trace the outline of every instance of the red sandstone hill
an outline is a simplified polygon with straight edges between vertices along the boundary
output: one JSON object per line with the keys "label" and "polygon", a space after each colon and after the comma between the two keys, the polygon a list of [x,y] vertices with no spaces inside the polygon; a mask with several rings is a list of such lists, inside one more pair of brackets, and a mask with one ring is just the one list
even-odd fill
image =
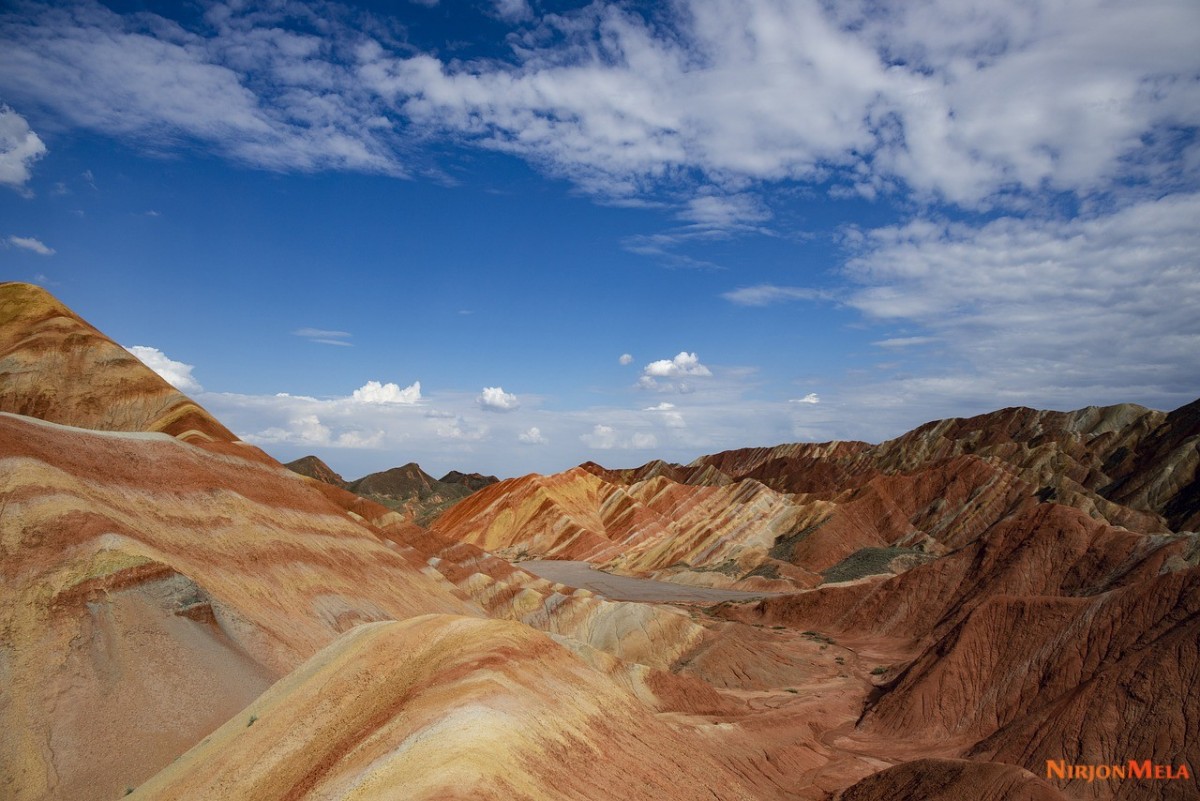
{"label": "red sandstone hill", "polygon": [[[32,284],[0,283],[0,410],[74,426],[114,431],[161,431],[186,440],[233,442],[237,438],[207,412],[42,289]],[[91,377],[86,383],[77,379],[83,373]]]}
{"label": "red sandstone hill", "polygon": [[[1055,413],[1020,409],[929,424],[886,444],[834,443],[729,451],[682,466],[657,461],[631,471],[588,465],[554,476],[530,476],[481,487],[425,530],[403,513],[355,494],[317,459],[300,466],[324,480],[302,478],[235,438],[210,416],[40,289],[8,283],[0,286],[0,740],[0,797],[16,799],[267,799],[741,799],[801,801],[899,799],[1181,799],[1198,797],[1196,721],[1200,720],[1200,537],[1195,536],[1198,404],[1166,414],[1127,405]],[[623,602],[537,578],[496,554],[588,558],[611,569],[689,583],[787,592],[758,601],[713,607]],[[1194,768],[1189,781],[1079,782],[1045,778],[1045,762],[1118,763],[1133,757]],[[413,464],[367,483],[384,500],[439,484]],[[478,478],[439,482],[472,489]]]}

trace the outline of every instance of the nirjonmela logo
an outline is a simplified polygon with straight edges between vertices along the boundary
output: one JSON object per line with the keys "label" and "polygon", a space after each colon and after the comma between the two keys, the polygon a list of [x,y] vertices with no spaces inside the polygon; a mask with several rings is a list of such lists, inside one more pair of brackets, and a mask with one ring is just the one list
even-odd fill
{"label": "nirjonmela logo", "polygon": [[1077,780],[1092,782],[1098,780],[1150,780],[1159,781],[1190,780],[1192,775],[1187,764],[1174,765],[1154,763],[1150,760],[1130,760],[1121,764],[1069,764],[1064,760],[1046,760],[1046,779]]}

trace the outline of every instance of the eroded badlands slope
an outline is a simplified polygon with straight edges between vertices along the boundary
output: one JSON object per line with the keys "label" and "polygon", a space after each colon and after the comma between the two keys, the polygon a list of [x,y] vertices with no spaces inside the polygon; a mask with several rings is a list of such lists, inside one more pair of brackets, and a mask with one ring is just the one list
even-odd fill
{"label": "eroded badlands slope", "polygon": [[[1200,404],[1165,413],[1125,405],[1060,413],[1018,409],[930,424],[887,444],[835,443],[730,451],[683,466],[656,462],[631,471],[594,466],[484,486],[423,529],[410,514],[349,492],[335,474],[306,479],[240,442],[205,412],[39,288],[5,283],[0,290],[0,461],[0,797],[17,799],[231,799],[830,799],[1185,799],[1200,796],[1197,782],[1047,782],[1045,760],[1106,764],[1135,758],[1196,768],[1200,713],[1200,546],[1195,535]],[[760,601],[708,607],[621,602],[537,578],[496,555],[587,559],[607,569],[694,584],[782,592]],[[380,486],[394,497],[416,473]]]}
{"label": "eroded badlands slope", "polygon": [[0,410],[79,427],[111,431],[164,432],[185,440],[233,442],[237,438],[203,409],[150,370],[125,349],[118,346],[40,287],[21,283],[0,283]]}
{"label": "eroded badlands slope", "polygon": [[[788,799],[796,776],[828,763],[828,749],[807,743],[798,721],[810,706],[777,688],[832,677],[838,668],[815,644],[711,618],[696,610],[613,602],[538,579],[464,543],[445,542],[390,510],[336,487],[295,475],[255,449],[163,425],[156,397],[207,414],[34,287],[6,285],[0,296],[26,296],[87,336],[46,346],[21,326],[40,331],[42,316],[15,314],[4,333],[16,346],[0,379],[12,407],[95,427],[68,426],[23,414],[0,413],[0,728],[0,797],[16,799],[113,799],[136,787],[137,797],[238,798],[316,798],[353,792],[365,797],[511,798],[593,798],[610,787],[629,798],[695,797]],[[765,755],[759,733],[736,724],[751,708],[739,694],[788,702],[772,756]],[[79,350],[68,362],[45,362],[73,374],[34,380],[41,348]],[[838,681],[837,719],[852,720],[859,691],[850,678]],[[107,394],[119,390],[120,415],[104,412]],[[35,404],[21,400],[26,389],[42,399]],[[850,756],[859,776],[871,768]]]}

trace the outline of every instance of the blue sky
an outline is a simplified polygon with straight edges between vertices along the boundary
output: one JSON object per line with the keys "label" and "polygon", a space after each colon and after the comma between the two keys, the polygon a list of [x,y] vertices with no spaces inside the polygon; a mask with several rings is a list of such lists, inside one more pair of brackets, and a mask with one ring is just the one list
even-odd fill
{"label": "blue sky", "polygon": [[884,439],[928,420],[1020,404],[1057,409],[1129,401],[1169,410],[1200,394],[1200,5],[1183,2],[804,2],[800,0],[679,0],[667,4],[498,0],[341,4],[284,2],[4,3],[0,14],[0,275],[40,283],[211,409],[240,435],[284,460],[315,452],[349,478],[415,459],[436,474],[453,468],[509,475],[560,470],[590,458],[614,466],[794,440]]}

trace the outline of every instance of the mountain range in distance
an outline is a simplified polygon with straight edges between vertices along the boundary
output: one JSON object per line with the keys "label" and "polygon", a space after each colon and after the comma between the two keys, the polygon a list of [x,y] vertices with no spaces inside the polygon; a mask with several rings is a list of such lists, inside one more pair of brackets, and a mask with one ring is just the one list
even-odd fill
{"label": "mountain range in distance", "polygon": [[438,480],[423,471],[418,464],[412,463],[367,475],[354,481],[346,481],[316,456],[309,455],[285,464],[292,471],[346,490],[402,513],[420,525],[425,525],[448,508],[477,490],[499,481],[498,477],[452,471]]}
{"label": "mountain range in distance", "polygon": [[[658,462],[620,471],[589,462],[562,473],[505,479],[453,473],[436,480],[411,464],[347,482],[313,456],[284,466],[238,436],[41,288],[0,283],[0,728],[0,797],[16,801],[117,799],[698,799],[786,801],[1184,799],[1200,798],[1200,480],[1200,400],[1166,413],[1130,404],[1058,412],[1019,408],[929,423],[887,443],[803,443],[725,451],[682,465]],[[584,570],[593,589],[540,576],[546,560]],[[613,577],[643,586],[655,602],[637,601]]]}

